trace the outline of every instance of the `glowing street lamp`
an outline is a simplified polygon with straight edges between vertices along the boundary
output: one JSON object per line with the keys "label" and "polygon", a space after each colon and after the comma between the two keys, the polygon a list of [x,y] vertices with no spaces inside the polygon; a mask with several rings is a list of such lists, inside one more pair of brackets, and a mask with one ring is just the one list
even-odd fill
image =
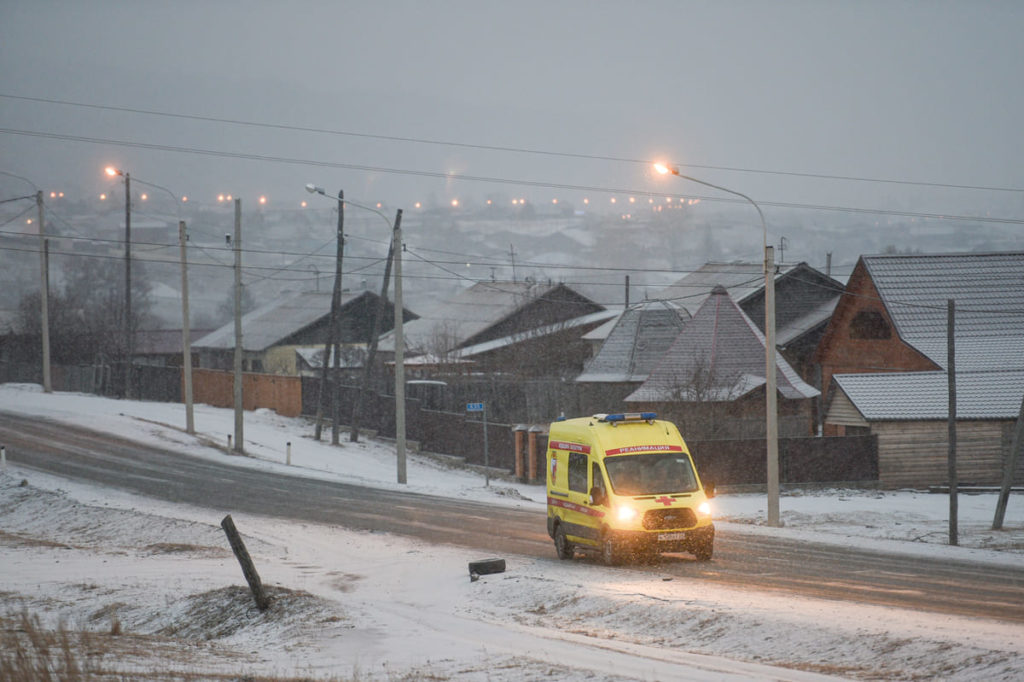
{"label": "glowing street lamp", "polygon": [[779,490],[778,426],[775,347],[774,249],[768,246],[766,222],[762,210],[756,202],[745,194],[689,176],[681,174],[678,167],[659,162],[654,164],[654,168],[657,173],[664,175],[668,174],[740,197],[748,202],[756,209],[761,222],[763,233],[763,263],[765,283],[765,342],[766,364],[766,438],[767,460],[767,524],[774,526],[780,526]]}
{"label": "glowing street lamp", "polygon": [[126,347],[124,390],[124,398],[131,398],[131,379],[133,343],[131,325],[131,204],[130,173],[108,165],[104,171],[110,177],[123,176],[125,185],[125,279],[124,288],[125,294],[123,330]]}
{"label": "glowing street lamp", "polygon": [[[181,219],[181,204],[187,200],[187,196],[180,199],[169,189],[161,185],[136,178],[137,183],[161,190],[169,195],[174,202],[179,220],[179,244],[181,252],[183,319],[183,367],[185,390],[186,420],[186,432],[194,435],[194,418],[192,394],[192,381],[191,350],[188,303],[186,251],[185,253],[186,233],[185,221]],[[131,280],[130,231],[131,205],[130,176],[128,172],[109,165],[104,171],[109,177],[123,176],[125,181],[125,225],[125,322],[124,327],[127,343],[127,353],[125,375],[125,397],[130,398],[133,346],[133,336],[131,328]],[[143,193],[140,199],[147,200],[149,194]],[[105,193],[100,199],[106,199]]]}

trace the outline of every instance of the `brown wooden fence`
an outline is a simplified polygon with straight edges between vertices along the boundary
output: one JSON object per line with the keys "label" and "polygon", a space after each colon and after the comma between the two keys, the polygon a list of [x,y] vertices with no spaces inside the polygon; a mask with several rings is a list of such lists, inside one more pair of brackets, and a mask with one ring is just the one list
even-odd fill
{"label": "brown wooden fence", "polygon": [[[279,375],[244,373],[242,377],[243,397],[243,409],[252,410],[259,408],[269,408],[283,416],[294,417],[302,414],[302,382],[299,377]],[[193,399],[195,403],[203,403],[218,407],[234,407],[234,381],[232,372],[204,369],[193,369]]]}

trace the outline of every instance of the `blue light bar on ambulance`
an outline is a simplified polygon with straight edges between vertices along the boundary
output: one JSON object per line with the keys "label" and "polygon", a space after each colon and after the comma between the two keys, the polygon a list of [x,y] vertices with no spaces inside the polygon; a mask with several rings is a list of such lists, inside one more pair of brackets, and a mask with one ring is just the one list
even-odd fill
{"label": "blue light bar on ambulance", "polygon": [[652,421],[657,418],[656,412],[643,412],[641,413],[621,413],[604,415],[601,421],[614,423],[619,422]]}

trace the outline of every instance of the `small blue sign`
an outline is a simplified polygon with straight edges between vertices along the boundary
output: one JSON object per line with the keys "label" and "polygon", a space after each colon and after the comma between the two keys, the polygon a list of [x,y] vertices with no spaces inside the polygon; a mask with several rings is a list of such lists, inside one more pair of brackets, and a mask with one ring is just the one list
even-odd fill
{"label": "small blue sign", "polygon": [[471,412],[484,412],[484,403],[480,402],[476,403],[467,403],[466,407],[466,411]]}

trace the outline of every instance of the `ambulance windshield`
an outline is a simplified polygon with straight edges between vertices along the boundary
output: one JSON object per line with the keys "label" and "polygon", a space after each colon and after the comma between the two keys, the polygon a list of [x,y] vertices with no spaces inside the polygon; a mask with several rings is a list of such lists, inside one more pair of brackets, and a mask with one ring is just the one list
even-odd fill
{"label": "ambulance windshield", "polygon": [[604,462],[611,486],[616,494],[626,496],[686,492],[693,492],[697,490],[696,477],[689,459],[685,454],[673,453],[650,453],[652,454],[629,455],[607,457]]}

